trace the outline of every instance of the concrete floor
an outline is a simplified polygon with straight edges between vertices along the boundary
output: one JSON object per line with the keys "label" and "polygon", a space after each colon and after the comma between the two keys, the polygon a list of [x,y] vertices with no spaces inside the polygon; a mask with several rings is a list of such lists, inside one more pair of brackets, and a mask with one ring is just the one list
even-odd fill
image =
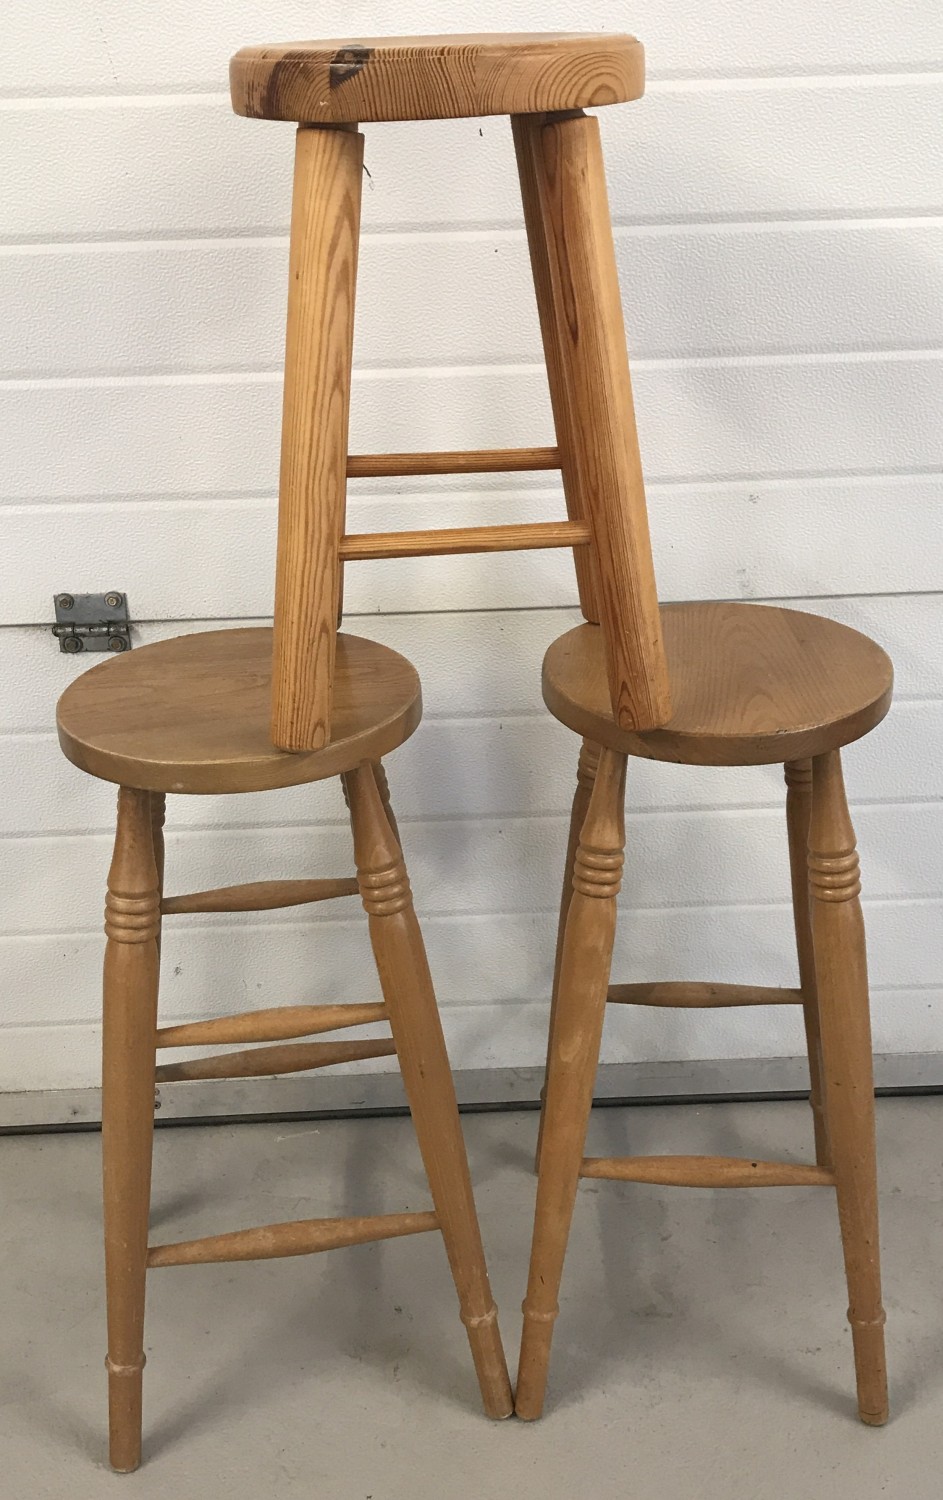
{"label": "concrete floor", "polygon": [[[92,1500],[119,1494],[177,1500],[421,1500],[500,1499],[804,1500],[939,1497],[943,1483],[943,1098],[883,1100],[879,1106],[892,1419],[884,1430],[866,1429],[854,1420],[852,1365],[833,1196],[823,1189],[709,1192],[587,1182],[581,1187],[564,1285],[547,1413],[540,1424],[490,1423],[482,1416],[441,1242],[431,1235],[288,1261],[159,1270],[149,1280],[144,1467],[135,1476],[113,1477],[104,1465],[104,1335],[98,1213],[99,1137],[79,1134],[0,1138],[0,1495],[5,1500]],[[153,1237],[169,1239],[293,1217],[425,1207],[428,1200],[408,1120],[396,1119],[169,1129],[157,1133]],[[465,1117],[486,1245],[511,1365],[516,1361],[534,1189],[530,1168],[537,1116],[519,1113]],[[704,1150],[713,1153],[806,1156],[810,1131],[805,1104],[775,1103],[596,1110],[591,1127],[591,1153]]]}

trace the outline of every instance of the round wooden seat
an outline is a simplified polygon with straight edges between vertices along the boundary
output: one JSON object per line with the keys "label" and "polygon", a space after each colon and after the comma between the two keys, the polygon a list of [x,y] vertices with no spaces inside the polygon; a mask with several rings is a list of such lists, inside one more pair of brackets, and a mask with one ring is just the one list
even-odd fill
{"label": "round wooden seat", "polygon": [[234,54],[229,68],[233,111],[247,117],[327,124],[555,112],[627,101],[640,97],[644,88],[644,48],[635,38],[625,35],[511,33],[370,38],[285,43],[247,47]]}
{"label": "round wooden seat", "polygon": [[542,693],[552,714],[589,740],[632,755],[672,762],[715,765],[780,763],[823,754],[860,738],[884,718],[891,701],[893,670],[887,654],[869,638],[829,619],[789,609],[748,604],[707,602],[668,605],[661,610],[673,705],[672,717],[663,728],[639,732],[620,730],[613,722],[600,627],[584,624],[557,639],[545,654]]}
{"label": "round wooden seat", "polygon": [[366,639],[344,634],[337,636],[332,737],[328,746],[313,752],[287,753],[274,748],[270,738],[272,631],[265,627],[194,634],[156,643],[110,659],[75,680],[60,699],[57,716],[59,739],[65,755],[81,769],[99,778],[143,790],[178,793],[247,792],[305,783],[351,770],[364,760],[377,761],[406,740],[419,724],[422,710],[420,681],[414,667],[398,653]]}

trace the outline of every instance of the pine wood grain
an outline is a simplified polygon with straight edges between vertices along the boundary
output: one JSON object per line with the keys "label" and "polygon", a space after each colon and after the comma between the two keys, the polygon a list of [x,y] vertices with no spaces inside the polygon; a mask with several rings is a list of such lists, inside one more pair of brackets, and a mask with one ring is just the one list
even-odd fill
{"label": "pine wood grain", "polygon": [[553,446],[513,449],[412,452],[349,456],[347,462],[347,478],[405,477],[412,476],[555,470],[560,467],[560,454]]}
{"label": "pine wood grain", "polygon": [[470,528],[373,533],[345,536],[340,544],[340,558],[345,561],[413,556],[454,555],[466,553],[483,553],[563,547],[585,548],[590,542],[590,528],[583,523],[567,521]]}
{"label": "pine wood grain", "polygon": [[517,1415],[528,1421],[540,1416],[543,1406],[553,1328],[559,1308],[557,1299],[581,1166],[603,1025],[616,921],[616,898],[621,885],[625,836],[624,812],[626,757],[605,748],[601,753],[588,808],[574,859],[573,879],[562,950],[553,1041],[547,1077],[537,1195],[515,1408]]}
{"label": "pine wood grain", "polygon": [[812,895],[812,924],[828,1137],[836,1187],[849,1299],[848,1315],[853,1337],[860,1418],[868,1425],[882,1425],[889,1415],[880,1268],[872,1051],[865,938],[860,902],[860,875],[853,828],[847,807],[839,752],[833,751],[813,759],[812,805],[809,838],[809,879]]}
{"label": "pine wood grain", "polygon": [[525,187],[525,197],[537,196],[540,223],[531,222],[531,241],[542,237],[547,267],[538,256],[536,282],[546,327],[552,317],[557,335],[544,337],[552,385],[560,385],[554,411],[564,414],[557,436],[564,472],[571,471],[570,497],[592,528],[594,558],[593,593],[604,641],[610,705],[620,729],[652,729],[670,718],[671,699],[661,631],[644,490],[598,120],[578,114],[527,126],[535,185]]}
{"label": "pine wood grain", "polygon": [[606,104],[637,98],[644,89],[644,54],[640,43],[630,36],[556,33],[509,33],[347,38],[246,47],[235,54],[229,67],[232,107],[237,114],[257,118],[319,122],[441,119],[451,117],[540,112]]}
{"label": "pine wood grain", "polygon": [[159,960],[161,948],[161,937],[165,867],[165,845],[164,828],[166,816],[166,795],[155,791],[151,796],[152,841],[158,884],[158,890],[161,904],[158,920],[157,947]]}
{"label": "pine wood grain", "polygon": [[791,1004],[796,1005],[803,1003],[802,991],[796,989],[730,984],[681,981],[626,984],[609,986],[608,1003],[685,1008],[709,1008]]}
{"label": "pine wood grain", "polygon": [[315,781],[340,773],[363,757],[378,756],[400,745],[416,729],[422,709],[419,679],[413,666],[396,652],[356,636],[338,635],[335,661],[332,741],[323,750],[292,755],[273,746],[269,730],[272,646],[272,631],[263,627],[208,632],[155,643],[112,658],[74,680],[60,700],[58,714],[59,741],[66,756],[80,768],[103,779],[170,792],[213,793],[261,790]]}
{"label": "pine wood grain", "polygon": [[348,130],[304,129],[297,131],[289,258],[289,282],[278,521],[272,680],[272,742],[285,751],[308,751],[322,748],[331,737],[336,628],[340,605],[339,543],[344,527],[350,385],[363,158],[363,137]]}
{"label": "pine wood grain", "polygon": [[497,1418],[508,1416],[514,1408],[510,1384],[486,1267],[450,1068],[429,968],[399,842],[386,815],[383,800],[372,765],[363,764],[345,776],[360,886],[380,981],[416,1133],[455,1284],[487,1414]]}
{"label": "pine wood grain", "polygon": [[585,1158],[581,1167],[581,1177],[674,1186],[721,1188],[779,1187],[786,1186],[835,1186],[834,1174],[821,1166],[714,1156],[660,1156],[617,1158]]}
{"label": "pine wood grain", "polygon": [[161,1048],[233,1044],[244,1042],[271,1042],[305,1036],[377,1022],[386,1019],[386,1007],[381,1003],[366,1003],[314,1006],[287,1006],[244,1012],[237,1015],[161,1028],[156,1033],[157,1046]]}
{"label": "pine wood grain", "polygon": [[308,1042],[259,1047],[176,1063],[158,1065],[155,1076],[157,1083],[271,1076],[305,1071],[372,1058],[395,1056],[396,1050],[391,1040],[360,1041]]}
{"label": "pine wood grain", "polygon": [[575,858],[581,832],[588,808],[598,766],[600,751],[598,746],[584,740],[580,749],[577,769],[576,786],[572,802],[558,922],[548,1033],[547,1054],[543,1084],[540,1095],[541,1110],[535,1159],[535,1170],[539,1170],[544,1128],[544,1108],[546,1097],[546,1080],[554,1044],[554,1033],[566,923],[572,893]]}
{"label": "pine wood grain", "polygon": [[324,901],[357,894],[357,884],[354,878],[341,879],[264,881],[217,888],[163,899],[160,906],[163,915],[269,910]]}
{"label": "pine wood grain", "polygon": [[743,603],[708,602],[666,605],[661,610],[673,697],[673,715],[663,728],[635,734],[618,730],[611,713],[602,629],[585,624],[557,639],[544,656],[543,696],[552,713],[577,733],[644,758],[701,765],[746,765],[803,759],[858,739],[881,721],[890,706],[894,670],[884,651],[866,636],[828,619],[798,611]]}
{"label": "pine wood grain", "polygon": [[315,1253],[336,1248],[432,1231],[439,1227],[436,1215],[430,1212],[414,1212],[378,1216],[305,1220],[261,1226],[193,1240],[154,1246],[148,1252],[148,1268],[158,1268],[188,1264],[201,1264],[287,1257]]}
{"label": "pine wood grain", "polygon": [[812,933],[808,868],[808,848],[812,798],[812,768],[810,760],[788,762],[784,768],[786,787],[786,813],[794,924],[810,1076],[810,1105],[813,1115],[816,1160],[820,1166],[829,1167],[830,1159],[822,1077],[822,1057]]}
{"label": "pine wood grain", "polygon": [[[402,847],[402,843],[396,818],[392,807],[389,783],[386,769],[382,762],[378,761],[373,763],[374,776],[386,819],[397,843]],[[346,785],[343,784],[346,798]]]}
{"label": "pine wood grain", "polygon": [[[869,1426],[884,1423],[888,1410],[878,1239],[872,1056],[858,862],[837,749],[786,764],[789,844],[801,981],[799,990],[695,982],[613,985],[607,997],[617,1003],[692,1006],[802,1004],[806,1015],[814,1093],[820,1088],[815,1166],[735,1158],[682,1156],[664,1157],[586,1158],[573,1167],[585,1135],[601,1029],[596,1006],[600,973],[608,974],[615,924],[583,915],[577,893],[601,895],[614,870],[611,838],[593,841],[592,827],[603,768],[617,752],[606,745],[575,858],[573,898],[563,911],[564,935],[538,1162],[538,1192],[516,1403],[517,1415],[532,1420],[542,1412],[560,1279],[578,1177],[690,1187],[835,1186],[837,1196],[854,1344],[859,1416]],[[779,750],[791,742],[785,706],[845,713],[842,732],[866,732],[868,716],[885,713],[891,690],[891,666],[876,644],[853,632],[839,631],[827,621],[741,605],[718,606],[724,651],[709,630],[699,666],[704,675],[698,698],[695,650],[686,659],[691,691],[677,700],[690,716],[685,754],[661,757],[710,763],[702,739],[728,735],[721,764],[758,759],[756,737],[772,736],[771,720],[779,722]],[[590,692],[611,727],[604,670],[598,659]],[[562,659],[573,689],[588,653],[575,651]],[[557,692],[554,656],[559,640],[548,654],[544,677]],[[563,639],[600,639],[599,627],[583,626]],[[594,849],[590,880],[583,880],[584,846]],[[800,648],[818,626],[824,629],[805,659]],[[689,628],[704,606],[680,606]],[[739,628],[757,614],[761,630]],[[745,647],[752,641],[760,659],[754,663]],[[799,734],[808,736],[809,725],[800,718]],[[685,638],[693,646],[697,633],[692,627]]]}
{"label": "pine wood grain", "polygon": [[141,1453],[143,1334],[153,1118],[158,980],[159,889],[154,850],[151,800],[146,792],[124,789],[118,793],[118,820],[106,902],[105,931],[102,1120],[105,1262],[107,1295],[110,1462],[117,1471],[128,1472],[138,1467]]}
{"label": "pine wood grain", "polygon": [[[561,330],[556,317],[548,247],[540,201],[538,167],[535,153],[538,149],[542,118],[529,115],[515,115],[511,122],[533,281],[538,314],[567,513],[571,520],[581,522],[587,520],[587,504],[580,487],[580,475],[574,459],[574,426],[568,404],[564,372]],[[598,589],[593,553],[574,551],[574,565],[581,608],[584,618],[591,623],[599,623]]]}

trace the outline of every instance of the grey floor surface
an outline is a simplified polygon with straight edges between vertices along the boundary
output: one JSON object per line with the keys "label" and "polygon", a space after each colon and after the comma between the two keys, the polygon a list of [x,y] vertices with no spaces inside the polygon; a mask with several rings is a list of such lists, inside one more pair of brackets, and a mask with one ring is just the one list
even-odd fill
{"label": "grey floor surface", "polygon": [[[819,1496],[929,1500],[943,1491],[943,1098],[882,1100],[879,1107],[892,1420],[884,1430],[865,1429],[854,1420],[852,1367],[833,1194],[823,1189],[709,1192],[587,1182],[580,1191],[563,1291],[546,1416],[539,1424],[489,1423],[482,1415],[440,1238],[430,1235],[294,1260],[155,1271],[149,1286],[144,1467],[132,1477],[112,1476],[104,1464],[104,1347],[96,1134],[0,1138],[0,1490],[2,1500],[95,1500],[120,1493],[148,1500],[282,1500],[423,1500],[428,1497],[625,1500],[796,1500]],[[158,1132],[152,1238],[163,1240],[288,1218],[426,1207],[425,1187],[408,1120],[392,1119],[168,1129]],[[534,1191],[531,1163],[537,1116],[518,1112],[464,1118],[485,1238],[512,1371],[516,1358]],[[810,1131],[804,1103],[597,1109],[590,1124],[592,1153],[687,1151],[806,1158]]]}

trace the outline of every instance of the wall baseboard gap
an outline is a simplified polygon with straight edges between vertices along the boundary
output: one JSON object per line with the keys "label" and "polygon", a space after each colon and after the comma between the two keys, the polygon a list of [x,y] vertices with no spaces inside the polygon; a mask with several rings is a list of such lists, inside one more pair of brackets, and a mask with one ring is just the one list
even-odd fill
{"label": "wall baseboard gap", "polygon": [[[202,1124],[284,1119],[395,1114],[405,1112],[406,1103],[399,1074],[323,1075],[315,1077],[270,1078],[162,1085],[157,1091],[157,1124]],[[595,1097],[598,1105],[710,1102],[800,1097],[808,1091],[807,1063],[803,1057],[602,1064],[597,1075]],[[101,1118],[98,1088],[23,1091],[0,1094],[0,1133],[23,1133],[75,1129],[97,1129]],[[468,1112],[537,1107],[543,1074],[541,1067],[456,1070],[455,1079],[460,1108]],[[943,1052],[876,1055],[875,1085],[881,1094],[943,1092]]]}

